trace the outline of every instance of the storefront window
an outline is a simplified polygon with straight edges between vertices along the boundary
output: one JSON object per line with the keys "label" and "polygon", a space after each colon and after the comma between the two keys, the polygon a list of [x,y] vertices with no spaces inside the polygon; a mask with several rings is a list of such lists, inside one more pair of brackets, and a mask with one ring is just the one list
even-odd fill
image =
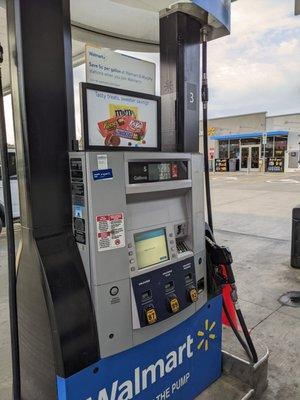
{"label": "storefront window", "polygon": [[240,150],[239,140],[230,140],[229,143],[229,154],[230,158],[239,158],[239,154]]}
{"label": "storefront window", "polygon": [[219,158],[222,159],[227,159],[228,157],[228,140],[220,140],[219,143]]}
{"label": "storefront window", "polygon": [[267,138],[267,142],[265,146],[265,157],[268,158],[272,157],[274,156],[273,151],[274,139],[272,136],[271,138]]}
{"label": "storefront window", "polygon": [[287,137],[275,137],[275,157],[284,157],[284,154],[287,149]]}
{"label": "storefront window", "polygon": [[261,143],[260,138],[249,138],[245,139],[241,139],[241,145],[256,145]]}

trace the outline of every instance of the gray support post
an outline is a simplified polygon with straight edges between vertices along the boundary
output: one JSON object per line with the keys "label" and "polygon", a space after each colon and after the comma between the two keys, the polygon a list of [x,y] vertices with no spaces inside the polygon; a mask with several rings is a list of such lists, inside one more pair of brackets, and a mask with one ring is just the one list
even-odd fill
{"label": "gray support post", "polygon": [[166,13],[161,14],[160,23],[160,54],[161,76],[162,120],[162,151],[168,151],[191,152],[199,152],[199,105],[200,83],[200,36],[201,22],[190,15],[179,11]]}

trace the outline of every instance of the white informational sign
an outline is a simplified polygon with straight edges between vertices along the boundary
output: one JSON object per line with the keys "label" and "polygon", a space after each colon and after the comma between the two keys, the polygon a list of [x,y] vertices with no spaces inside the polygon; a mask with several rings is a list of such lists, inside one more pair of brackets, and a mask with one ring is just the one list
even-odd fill
{"label": "white informational sign", "polygon": [[108,169],[108,165],[107,154],[98,154],[97,157],[97,164],[98,170],[104,170]]}
{"label": "white informational sign", "polygon": [[155,75],[156,67],[154,63],[134,58],[118,53],[106,48],[101,48],[93,47],[86,45],[86,81],[90,83],[128,90],[155,95]]}
{"label": "white informational sign", "polygon": [[262,138],[262,144],[265,145],[267,144],[267,133],[263,133]]}
{"label": "white informational sign", "polygon": [[98,252],[103,251],[121,248],[125,246],[125,240],[124,217],[124,213],[118,213],[115,214],[100,215],[96,217],[97,235]]}
{"label": "white informational sign", "polygon": [[148,99],[92,89],[87,88],[86,95],[86,122],[87,126],[84,127],[88,137],[88,142],[89,146],[93,146],[141,148],[157,148],[158,144],[158,104],[156,99]]}

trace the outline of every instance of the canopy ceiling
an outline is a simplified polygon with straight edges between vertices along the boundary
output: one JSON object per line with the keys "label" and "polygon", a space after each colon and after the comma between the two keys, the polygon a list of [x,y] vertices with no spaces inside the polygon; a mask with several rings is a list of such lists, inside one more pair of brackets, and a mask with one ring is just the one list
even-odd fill
{"label": "canopy ceiling", "polygon": [[[116,49],[139,52],[158,52],[159,32],[159,11],[176,2],[171,0],[79,0],[70,0],[71,11],[73,46],[73,56],[74,62],[78,64],[83,61],[84,47],[86,42]],[[5,92],[9,91],[10,83],[9,64],[8,59],[7,30],[5,4],[5,0],[0,0],[0,40],[4,50],[4,62],[2,67],[3,85]]]}

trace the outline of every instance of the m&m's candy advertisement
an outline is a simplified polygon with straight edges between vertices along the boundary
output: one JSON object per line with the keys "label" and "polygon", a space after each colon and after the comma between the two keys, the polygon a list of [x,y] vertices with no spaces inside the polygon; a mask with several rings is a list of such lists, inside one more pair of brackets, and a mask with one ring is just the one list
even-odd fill
{"label": "m&m's candy advertisement", "polygon": [[91,90],[87,89],[88,129],[89,145],[114,148],[122,147],[133,148],[157,148],[158,144],[158,106],[156,100],[134,97],[101,91]]}

